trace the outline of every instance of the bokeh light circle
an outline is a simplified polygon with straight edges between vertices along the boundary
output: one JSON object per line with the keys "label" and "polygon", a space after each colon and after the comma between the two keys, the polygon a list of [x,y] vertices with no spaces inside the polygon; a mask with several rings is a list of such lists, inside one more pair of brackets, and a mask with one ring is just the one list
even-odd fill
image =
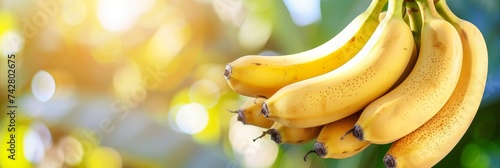
{"label": "bokeh light circle", "polygon": [[138,18],[138,14],[136,10],[134,10],[134,4],[135,0],[131,1],[109,0],[99,0],[97,14],[98,14],[98,18],[102,26],[107,30],[113,32],[123,32],[129,30],[134,24]]}
{"label": "bokeh light circle", "polygon": [[84,0],[67,0],[67,2],[63,7],[61,11],[64,22],[69,25],[74,26],[80,24],[85,18],[87,14],[87,7],[83,1]]}
{"label": "bokeh light circle", "polygon": [[34,121],[36,122],[31,123],[30,128],[39,135],[42,141],[44,147],[46,148],[50,148],[52,145],[52,137],[51,133],[49,129],[44,123],[38,121]]}
{"label": "bokeh light circle", "polygon": [[320,0],[299,1],[293,0],[285,0],[283,1],[289,12],[293,22],[297,25],[300,26],[306,26],[316,22],[320,20],[321,18]]}
{"label": "bokeh light circle", "polygon": [[46,151],[44,159],[38,165],[39,168],[57,168],[62,167],[63,163],[63,160],[57,152],[58,152],[57,148],[50,148]]}
{"label": "bokeh light circle", "polygon": [[467,167],[489,167],[490,163],[490,160],[486,153],[482,150],[480,146],[473,142],[466,145],[462,152],[461,159],[462,166]]}
{"label": "bokeh light circle", "polygon": [[176,115],[176,123],[179,129],[183,132],[189,134],[195,134],[200,132],[207,126],[209,118],[208,113],[204,106],[201,105],[197,103],[192,103],[184,105],[179,109],[179,110]]}
{"label": "bokeh light circle", "polygon": [[37,163],[41,162],[44,157],[45,151],[45,147],[43,142],[42,139],[38,133],[31,129],[29,129],[26,133],[23,144],[24,144],[24,155],[26,159],[32,163]]}
{"label": "bokeh light circle", "polygon": [[31,84],[32,93],[36,99],[42,102],[46,102],[50,99],[51,99],[54,94],[56,88],[54,79],[50,73],[46,71],[42,70],[37,72],[34,76],[32,80],[32,86]]}
{"label": "bokeh light circle", "polygon": [[230,120],[229,135],[229,140],[237,159],[245,166],[242,167],[270,167],[276,160],[278,156],[279,151],[279,147],[274,141],[270,140],[269,136],[266,136],[254,142],[252,140],[262,134],[265,129],[250,125],[244,125],[236,119],[238,115],[234,115]]}
{"label": "bokeh light circle", "polygon": [[57,149],[57,153],[59,157],[63,158],[64,163],[70,166],[76,166],[80,164],[83,158],[84,154],[83,146],[80,141],[79,142],[76,138],[69,136],[67,136],[60,140],[58,144]]}
{"label": "bokeh light circle", "polygon": [[176,115],[179,110],[182,106],[184,104],[178,104],[170,107],[168,114],[168,123],[171,129],[179,133],[183,133],[178,126],[176,122]]}
{"label": "bokeh light circle", "polygon": [[195,102],[203,105],[207,108],[211,108],[215,106],[219,101],[220,97],[220,93],[219,88],[215,83],[209,80],[199,80],[194,83],[191,86],[189,91],[189,95],[191,102]]}
{"label": "bokeh light circle", "polygon": [[8,54],[16,54],[21,51],[21,50],[23,47],[25,42],[24,38],[20,35],[18,31],[10,30],[12,31],[3,32],[5,33],[0,32],[0,50],[3,57],[7,57]]}
{"label": "bokeh light circle", "polygon": [[272,32],[272,26],[271,22],[268,18],[250,15],[245,21],[241,27],[238,36],[239,41],[242,46],[247,49],[258,49],[262,47],[266,44],[270,37]]}

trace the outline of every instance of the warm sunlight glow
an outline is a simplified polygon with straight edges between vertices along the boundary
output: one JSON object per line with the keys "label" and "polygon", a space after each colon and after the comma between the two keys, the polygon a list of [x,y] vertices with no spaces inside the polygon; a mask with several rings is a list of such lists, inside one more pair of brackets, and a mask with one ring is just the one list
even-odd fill
{"label": "warm sunlight glow", "polygon": [[195,103],[191,103],[185,105],[180,108],[176,115],[176,122],[179,129],[183,132],[187,134],[195,134],[203,130],[207,125],[209,117],[208,114],[207,110],[202,105]]}
{"label": "warm sunlight glow", "polygon": [[42,70],[42,71],[37,72],[34,76],[32,80],[32,86],[31,84],[32,93],[36,99],[42,102],[45,102],[52,98],[54,94],[56,88],[54,79],[50,73],[46,71]]}

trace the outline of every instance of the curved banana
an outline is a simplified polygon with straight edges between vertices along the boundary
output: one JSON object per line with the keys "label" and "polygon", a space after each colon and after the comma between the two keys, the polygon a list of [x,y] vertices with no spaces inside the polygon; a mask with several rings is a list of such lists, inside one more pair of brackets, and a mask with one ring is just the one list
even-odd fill
{"label": "curved banana", "polygon": [[416,63],[418,56],[419,47],[420,43],[420,33],[422,24],[421,23],[421,18],[420,14],[421,14],[418,9],[418,7],[414,1],[405,0],[406,10],[405,16],[406,16],[408,20],[406,22],[409,26],[412,32],[414,41],[414,46],[412,51],[413,51],[409,62],[402,74],[398,79],[394,85],[389,89],[389,93],[391,91],[401,84],[409,75],[413,69]]}
{"label": "curved banana", "polygon": [[252,97],[257,96],[262,96],[269,97],[281,88],[289,84],[316,76],[326,73],[341,66],[353,57],[363,47],[375,30],[379,23],[378,15],[388,0],[373,0],[368,8],[347,25],[340,33],[325,43],[313,49],[303,52],[295,54],[283,56],[262,56],[254,55],[241,57],[230,63],[226,67],[224,75],[230,87],[239,94]]}
{"label": "curved banana", "polygon": [[458,81],[462,64],[462,46],[460,40],[460,36],[452,25],[439,17],[432,3],[428,5],[422,5],[423,2],[417,1],[423,14],[424,22],[421,33],[421,46],[416,64],[409,76],[398,87],[371,103],[365,108],[355,126],[347,133],[351,133],[360,140],[364,140],[376,144],[386,144],[394,141],[412,132],[429,120],[442,108],[451,95]]}
{"label": "curved banana", "polygon": [[463,63],[459,81],[451,97],[441,110],[430,120],[413,132],[406,136],[394,142],[384,158],[384,162],[387,167],[432,167],[445,157],[454,147],[459,141],[465,133],[470,125],[479,107],[485,87],[488,65],[488,56],[486,44],[480,30],[470,22],[461,19],[454,15],[447,5],[445,0],[440,0],[436,5],[436,7],[443,18],[452,23],[460,34],[463,50]]}
{"label": "curved banana", "polygon": [[261,108],[261,106],[265,99],[259,98],[247,98],[247,100],[241,105],[237,111],[229,111],[238,114],[237,120],[241,122],[246,125],[252,125],[257,126],[263,128],[270,128],[274,123],[274,121],[272,120],[267,119],[259,115]]}
{"label": "curved banana", "polygon": [[387,91],[396,81],[402,73],[410,59],[414,42],[411,32],[408,26],[402,18],[402,6],[403,0],[389,0],[389,10],[387,15],[379,25],[372,36],[367,43],[356,56],[339,68],[322,75],[285,86],[264,102],[261,113],[266,117],[289,127],[303,128],[323,125],[340,119],[348,116],[360,110]]}
{"label": "curved banana", "polygon": [[333,158],[338,159],[347,158],[356,154],[362,151],[371,144],[366,141],[360,141],[353,137],[349,137],[341,140],[341,138],[345,132],[349,130],[353,126],[360,116],[360,112],[358,112],[340,120],[324,125],[314,145],[314,149],[310,151],[304,156],[304,160],[306,160],[307,155],[311,153],[316,153],[319,157],[324,158]]}
{"label": "curved banana", "polygon": [[263,134],[253,140],[255,142],[256,140],[261,138],[268,134],[271,136],[271,140],[272,140],[278,144],[301,144],[306,143],[315,138],[318,136],[323,126],[319,126],[307,128],[294,128],[286,127],[276,122],[275,122],[271,128],[266,131],[263,132]]}

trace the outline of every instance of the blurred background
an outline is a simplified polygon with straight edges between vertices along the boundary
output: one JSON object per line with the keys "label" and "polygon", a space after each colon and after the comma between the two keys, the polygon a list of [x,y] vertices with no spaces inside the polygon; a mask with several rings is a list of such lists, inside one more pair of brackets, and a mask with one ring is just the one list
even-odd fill
{"label": "blurred background", "polygon": [[[237,167],[383,167],[382,158],[390,145],[373,145],[354,157],[341,160],[312,157],[306,163],[302,159],[303,155],[312,148],[313,142],[298,146],[278,145],[266,138],[261,141],[251,142],[264,129],[240,124],[228,110],[236,110],[246,98],[238,95],[229,88],[222,74],[226,63],[230,62],[241,56],[253,54],[272,55],[283,55],[308,50],[323,43],[335,35],[369,5],[369,0],[199,0],[0,0],[0,75],[1,139],[3,144],[8,141],[7,126],[10,120],[6,113],[8,104],[7,73],[8,54],[15,54],[16,70],[15,96],[17,145],[16,156],[17,167]],[[489,75],[481,107],[469,130],[457,146],[437,167],[500,167],[500,66],[500,2],[495,0],[448,0],[451,9],[459,16],[477,25],[485,37],[489,52]],[[7,168],[13,167],[7,157],[8,153],[2,144],[0,167]]]}

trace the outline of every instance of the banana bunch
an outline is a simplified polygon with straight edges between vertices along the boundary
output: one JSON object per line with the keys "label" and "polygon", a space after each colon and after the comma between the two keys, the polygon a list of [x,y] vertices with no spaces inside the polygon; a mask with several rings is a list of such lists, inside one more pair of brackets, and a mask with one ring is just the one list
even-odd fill
{"label": "banana bunch", "polygon": [[[227,64],[224,75],[230,87],[239,94],[250,97],[236,112],[239,120],[245,123],[269,129],[253,141],[268,134],[277,144],[300,144],[316,139],[313,149],[304,155],[304,161],[309,153],[316,153],[319,157],[340,159],[353,156],[372,144],[393,144],[382,160],[387,167],[431,167],[440,161],[451,151],[468,129],[479,107],[485,87],[488,63],[488,55],[484,37],[475,25],[456,16],[447,5],[445,0],[373,0],[368,8],[337,35],[322,45],[308,51],[290,55],[278,56],[244,56]],[[382,12],[383,6],[388,5],[387,12]]]}

